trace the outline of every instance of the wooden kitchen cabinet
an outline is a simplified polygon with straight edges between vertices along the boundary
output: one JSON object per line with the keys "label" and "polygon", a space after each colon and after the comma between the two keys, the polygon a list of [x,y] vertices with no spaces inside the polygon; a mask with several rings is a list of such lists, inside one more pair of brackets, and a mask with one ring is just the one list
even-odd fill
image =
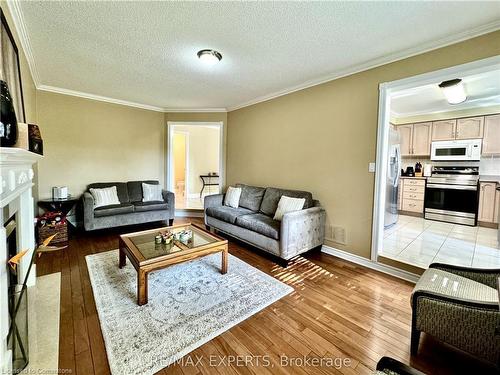
{"label": "wooden kitchen cabinet", "polygon": [[485,117],[481,116],[479,117],[461,118],[457,120],[455,134],[455,139],[465,139],[482,138],[483,136],[484,118]]}
{"label": "wooden kitchen cabinet", "polygon": [[424,208],[425,186],[425,179],[402,178],[401,180],[402,194],[399,196],[400,202],[398,202],[398,207],[400,207],[400,210],[413,213],[422,214],[423,216]]}
{"label": "wooden kitchen cabinet", "polygon": [[430,155],[431,136],[432,128],[432,122],[426,122],[424,123],[417,123],[413,125],[412,142],[412,155],[425,156]]}
{"label": "wooden kitchen cabinet", "polygon": [[402,156],[426,156],[430,155],[431,134],[432,126],[432,122],[424,122],[426,123],[421,123],[402,125],[396,127],[400,136],[400,147]]}
{"label": "wooden kitchen cabinet", "polygon": [[401,155],[404,156],[409,156],[411,155],[412,147],[412,139],[413,125],[409,124],[411,125],[405,125],[397,126],[396,130],[397,129],[400,136],[400,147]]}
{"label": "wooden kitchen cabinet", "polygon": [[492,115],[490,116],[485,116],[484,125],[482,155],[500,155],[500,115]]}
{"label": "wooden kitchen cabinet", "polygon": [[432,124],[432,141],[451,140],[455,140],[455,135],[457,120],[453,118],[452,120],[448,120],[434,121]]}
{"label": "wooden kitchen cabinet", "polygon": [[495,205],[497,202],[496,182],[481,182],[480,185],[479,206],[478,213],[478,221],[482,222],[491,223],[495,223],[498,218],[498,209]]}

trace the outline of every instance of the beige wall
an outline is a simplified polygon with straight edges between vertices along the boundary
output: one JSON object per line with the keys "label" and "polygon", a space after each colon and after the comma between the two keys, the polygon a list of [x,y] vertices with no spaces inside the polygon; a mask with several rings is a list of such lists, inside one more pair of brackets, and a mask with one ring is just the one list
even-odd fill
{"label": "beige wall", "polygon": [[44,141],[44,158],[39,164],[39,197],[50,197],[52,186],[67,185],[71,193],[79,196],[89,183],[103,181],[124,181],[138,179],[156,179],[165,186],[166,177],[167,133],[166,121],[172,114],[173,121],[226,121],[226,113],[187,113],[171,114],[152,111],[42,91],[38,91],[38,119]]}
{"label": "beige wall", "polygon": [[163,113],[151,111],[64,95],[38,91],[38,115],[44,141],[44,159],[39,162],[39,193],[41,198],[51,196],[51,186],[67,185],[71,194],[80,195],[89,183],[105,181],[123,181],[139,179],[157,179],[163,184],[165,180],[165,143],[166,133]]}
{"label": "beige wall", "polygon": [[368,163],[375,160],[378,104],[378,84],[391,81],[500,54],[500,31],[346,77],[228,113],[227,184],[242,182],[264,186],[274,186],[310,190],[326,209],[328,224],[346,228],[347,245],[342,245],[327,241],[332,246],[366,257],[370,256],[374,179],[374,174],[368,172]]}

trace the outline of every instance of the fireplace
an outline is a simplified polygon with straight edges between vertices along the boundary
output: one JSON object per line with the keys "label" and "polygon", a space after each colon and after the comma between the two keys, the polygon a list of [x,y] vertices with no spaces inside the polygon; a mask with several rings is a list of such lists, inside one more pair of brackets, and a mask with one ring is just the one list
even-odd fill
{"label": "fireplace", "polygon": [[[14,266],[8,266],[8,299],[9,321],[9,329],[7,339],[8,348],[12,353],[12,373],[19,373],[26,367],[29,361],[28,308],[28,295],[26,286],[23,280],[19,279],[19,270]],[[6,237],[8,260],[18,254],[16,214],[8,219],[4,225],[6,232]]]}
{"label": "fireplace", "polygon": [[[21,149],[0,147],[0,225],[0,279],[0,373],[14,373],[25,367],[29,359],[27,336],[28,336],[27,303],[27,297],[26,288],[35,285],[36,268],[30,266],[35,246],[34,229],[34,203],[32,195],[33,179],[34,174],[32,167],[42,156]],[[9,258],[22,250],[28,250],[18,265],[14,275],[7,262]],[[11,317],[16,310],[14,324]]]}

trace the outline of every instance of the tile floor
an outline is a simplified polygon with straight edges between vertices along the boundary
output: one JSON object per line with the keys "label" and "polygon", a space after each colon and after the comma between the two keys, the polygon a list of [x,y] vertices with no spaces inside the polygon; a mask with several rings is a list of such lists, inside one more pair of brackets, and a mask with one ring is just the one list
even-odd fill
{"label": "tile floor", "polygon": [[384,231],[383,249],[379,253],[379,255],[426,269],[432,262],[437,262],[482,268],[500,268],[500,248],[497,235],[499,230],[481,227],[473,227],[427,220],[415,217],[400,215],[397,223]]}

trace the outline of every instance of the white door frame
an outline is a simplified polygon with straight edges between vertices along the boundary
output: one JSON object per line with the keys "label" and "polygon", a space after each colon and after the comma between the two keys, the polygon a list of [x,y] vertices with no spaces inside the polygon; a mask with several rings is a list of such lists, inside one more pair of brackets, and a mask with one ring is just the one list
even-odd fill
{"label": "white door frame", "polygon": [[371,261],[377,261],[378,251],[382,246],[386,187],[385,182],[387,171],[388,143],[388,132],[390,117],[390,97],[392,93],[402,90],[414,88],[463,76],[478,74],[495,70],[500,70],[500,55],[435,71],[414,76],[394,81],[379,84],[379,106],[376,161],[375,185],[372,236],[371,255]]}
{"label": "white door frame", "polygon": [[[174,175],[175,177],[172,150],[172,143],[175,126],[210,126],[219,128],[219,191],[222,191],[223,185],[225,178],[224,148],[224,124],[222,121],[218,122],[191,122],[167,121],[167,174],[166,185],[168,190],[174,189]],[[187,187],[186,190],[186,197],[188,193]],[[188,167],[187,162],[185,167]],[[186,187],[188,186],[186,181]]]}

